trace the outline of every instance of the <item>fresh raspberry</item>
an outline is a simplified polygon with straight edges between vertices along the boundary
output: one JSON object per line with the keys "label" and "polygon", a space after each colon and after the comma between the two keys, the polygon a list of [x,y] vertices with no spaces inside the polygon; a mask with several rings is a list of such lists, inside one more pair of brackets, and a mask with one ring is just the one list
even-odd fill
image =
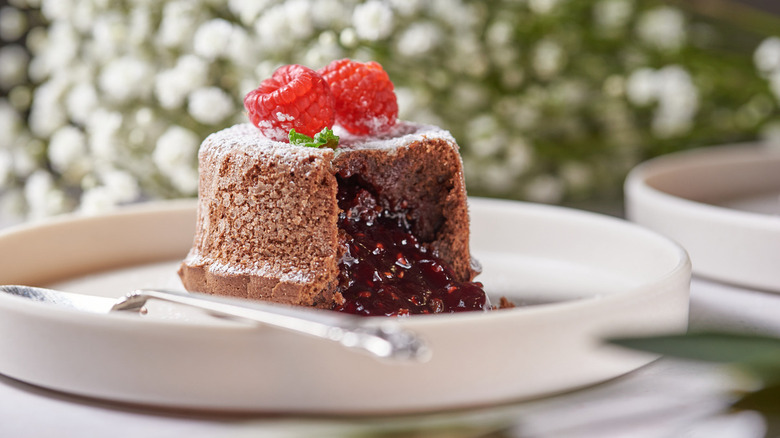
{"label": "fresh raspberry", "polygon": [[332,128],[334,121],[334,105],[330,87],[316,71],[300,65],[286,65],[276,70],[272,77],[261,82],[260,86],[246,95],[244,104],[251,122],[259,128],[266,137],[279,141],[287,141],[290,130],[294,129],[298,132],[312,137],[324,128]]}
{"label": "fresh raspberry", "polygon": [[318,71],[331,87],[335,102],[336,122],[352,133],[362,135],[379,133],[388,129],[397,122],[398,106],[392,83],[380,64],[373,62],[361,63],[347,59],[343,59],[332,62]]}

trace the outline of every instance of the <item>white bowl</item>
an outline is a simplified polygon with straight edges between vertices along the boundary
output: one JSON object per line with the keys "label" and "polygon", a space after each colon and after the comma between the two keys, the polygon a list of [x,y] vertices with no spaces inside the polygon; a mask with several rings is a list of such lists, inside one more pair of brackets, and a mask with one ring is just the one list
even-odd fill
{"label": "white bowl", "polygon": [[643,163],[631,171],[625,183],[626,213],[629,219],[669,237],[678,242],[690,253],[694,274],[720,281],[749,287],[780,292],[780,151],[755,144],[698,149],[667,155]]}
{"label": "white bowl", "polygon": [[[562,208],[477,199],[471,203],[473,250],[485,267],[481,279],[495,302],[502,294],[517,302],[546,303],[488,312],[408,317],[400,321],[428,342],[434,354],[429,362],[415,364],[380,361],[327,342],[267,327],[216,318],[175,308],[156,309],[145,316],[85,314],[32,302],[13,296],[0,296],[0,371],[16,379],[64,392],[122,402],[193,409],[334,414],[400,413],[469,407],[526,399],[578,388],[619,376],[655,358],[603,344],[604,337],[679,332],[687,327],[690,266],[685,252],[666,238],[622,220]],[[136,287],[181,287],[174,271],[191,244],[195,217],[194,202],[140,206],[95,218],[64,218],[0,233],[0,284],[52,285],[70,291],[117,297]]]}

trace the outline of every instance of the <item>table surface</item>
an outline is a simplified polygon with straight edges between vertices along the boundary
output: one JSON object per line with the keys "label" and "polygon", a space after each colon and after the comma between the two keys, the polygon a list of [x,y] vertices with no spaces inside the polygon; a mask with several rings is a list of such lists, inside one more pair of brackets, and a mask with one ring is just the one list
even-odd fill
{"label": "table surface", "polygon": [[[150,437],[185,436],[189,438],[223,436],[237,437],[262,436],[280,437],[317,436],[408,436],[415,432],[420,436],[435,436],[552,437],[763,437],[765,428],[763,418],[751,412],[730,413],[726,411],[737,385],[745,382],[731,370],[711,365],[663,358],[625,376],[587,389],[540,400],[471,411],[448,412],[431,415],[373,418],[311,418],[272,416],[231,416],[198,413],[172,412],[124,406],[79,398],[42,389],[0,376],[0,436],[17,437],[75,436]],[[690,325],[693,330],[710,328],[780,334],[780,294],[756,291],[694,278],[691,287]]]}

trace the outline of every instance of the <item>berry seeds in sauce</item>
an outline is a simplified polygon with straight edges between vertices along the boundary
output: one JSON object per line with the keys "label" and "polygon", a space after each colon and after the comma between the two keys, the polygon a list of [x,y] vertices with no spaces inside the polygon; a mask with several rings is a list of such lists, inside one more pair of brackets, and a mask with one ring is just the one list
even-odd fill
{"label": "berry seeds in sauce", "polygon": [[338,197],[339,206],[342,211],[339,217],[343,251],[340,263],[339,284],[337,290],[342,299],[334,305],[333,310],[368,316],[449,313],[490,309],[490,303],[479,282],[457,282],[451,269],[426,247],[412,233],[404,210],[392,212],[380,205],[376,195],[369,189],[362,186],[355,177],[340,181]]}

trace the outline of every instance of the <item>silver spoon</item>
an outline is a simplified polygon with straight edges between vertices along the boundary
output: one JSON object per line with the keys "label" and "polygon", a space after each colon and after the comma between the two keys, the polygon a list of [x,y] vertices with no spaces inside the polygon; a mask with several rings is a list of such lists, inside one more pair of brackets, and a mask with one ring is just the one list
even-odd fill
{"label": "silver spoon", "polygon": [[380,358],[398,360],[425,361],[430,358],[430,351],[415,334],[401,326],[395,319],[379,317],[362,317],[326,311],[270,304],[232,298],[219,297],[197,293],[144,289],[132,292],[117,300],[98,296],[80,294],[35,287],[15,285],[0,285],[0,292],[31,300],[94,313],[107,313],[121,311],[131,311],[140,312],[149,299],[161,300],[197,308],[218,316],[248,320],[337,342],[344,346],[364,351]]}

